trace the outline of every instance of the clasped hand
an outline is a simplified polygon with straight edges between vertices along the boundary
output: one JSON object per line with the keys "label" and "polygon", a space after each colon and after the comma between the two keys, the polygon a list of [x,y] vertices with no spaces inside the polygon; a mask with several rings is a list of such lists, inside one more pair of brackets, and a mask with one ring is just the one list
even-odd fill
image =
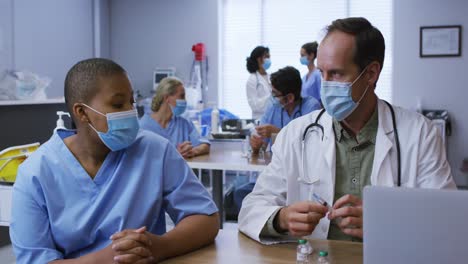
{"label": "clasped hand", "polygon": [[116,233],[109,238],[113,241],[111,247],[114,252],[114,262],[119,264],[124,263],[146,264],[153,263],[155,261],[151,251],[152,242],[150,236],[148,232],[146,232],[146,226],[138,229],[127,229],[120,232]]}

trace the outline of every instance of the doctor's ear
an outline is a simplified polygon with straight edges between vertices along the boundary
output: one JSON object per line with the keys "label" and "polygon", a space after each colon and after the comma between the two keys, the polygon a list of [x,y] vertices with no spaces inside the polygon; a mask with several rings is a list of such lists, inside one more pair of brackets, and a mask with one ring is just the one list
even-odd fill
{"label": "doctor's ear", "polygon": [[368,85],[373,86],[374,86],[378,79],[381,71],[381,64],[376,61],[374,61],[370,63],[367,68],[367,73],[369,74]]}

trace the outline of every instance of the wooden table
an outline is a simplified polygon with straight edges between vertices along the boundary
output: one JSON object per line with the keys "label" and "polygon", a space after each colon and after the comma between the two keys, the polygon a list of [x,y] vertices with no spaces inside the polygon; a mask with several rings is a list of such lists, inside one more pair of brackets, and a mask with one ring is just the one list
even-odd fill
{"label": "wooden table", "polygon": [[266,151],[263,160],[259,160],[258,155],[252,155],[248,158],[242,156],[242,140],[221,140],[219,141],[212,141],[211,144],[210,153],[206,155],[203,155],[188,159],[187,162],[192,169],[206,169],[212,171],[213,183],[213,199],[219,209],[221,228],[223,224],[224,218],[223,185],[223,171],[231,170],[234,171],[261,171],[271,162],[271,153]]}
{"label": "wooden table", "polygon": [[[220,230],[214,244],[188,254],[167,260],[163,262],[167,264],[218,263],[239,263],[246,264],[267,263],[276,264],[296,263],[296,243],[281,244],[265,246],[234,230]],[[309,258],[310,263],[316,263],[318,256],[318,252],[322,250],[328,251],[329,255],[329,261],[334,264],[338,263],[355,264],[363,262],[363,250],[362,243],[327,240],[310,240],[311,244],[314,249],[313,253]]]}

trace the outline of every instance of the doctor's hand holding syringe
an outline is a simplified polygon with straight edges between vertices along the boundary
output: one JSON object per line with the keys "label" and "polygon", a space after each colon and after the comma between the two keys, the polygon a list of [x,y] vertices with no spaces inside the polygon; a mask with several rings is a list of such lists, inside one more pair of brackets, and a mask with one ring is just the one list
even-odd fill
{"label": "doctor's hand holding syringe", "polygon": [[347,194],[339,198],[332,207],[321,197],[314,193],[312,196],[313,201],[301,201],[282,208],[276,216],[274,221],[276,230],[280,232],[288,232],[292,236],[307,236],[311,234],[323,217],[327,217],[330,221],[335,220],[341,231],[345,234],[355,237],[363,238],[362,200],[355,196]]}

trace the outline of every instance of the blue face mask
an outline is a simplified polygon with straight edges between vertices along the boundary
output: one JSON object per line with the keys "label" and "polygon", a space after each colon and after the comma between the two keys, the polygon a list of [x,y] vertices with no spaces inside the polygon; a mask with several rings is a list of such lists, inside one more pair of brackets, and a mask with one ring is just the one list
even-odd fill
{"label": "blue face mask", "polygon": [[307,56],[303,56],[300,58],[300,62],[302,65],[306,65],[306,67],[309,63],[308,58],[307,60]]}
{"label": "blue face mask", "polygon": [[266,71],[267,70],[270,68],[271,64],[271,60],[269,58],[265,58],[263,63],[263,67]]}
{"label": "blue face mask", "polygon": [[136,109],[126,111],[104,114],[85,104],[82,104],[97,113],[102,115],[106,117],[107,121],[108,131],[104,133],[96,130],[91,124],[89,124],[92,129],[96,132],[103,143],[112,151],[117,151],[126,148],[132,144],[135,140],[139,130],[138,115]]}
{"label": "blue face mask", "polygon": [[351,95],[352,91],[352,86],[362,75],[366,69],[364,69],[358,77],[352,82],[344,82],[328,81],[322,80],[320,93],[322,102],[328,114],[330,115],[338,121],[341,121],[348,117],[358,106],[360,102],[364,97],[369,87],[368,85],[358,102],[354,102]]}
{"label": "blue face mask", "polygon": [[272,96],[271,95],[270,100],[273,106],[278,107],[283,107],[283,105],[281,103],[279,98],[281,98],[281,96],[277,97]]}
{"label": "blue face mask", "polygon": [[184,100],[176,99],[176,106],[174,107],[171,106],[172,111],[175,116],[179,116],[183,114],[185,112],[187,105],[187,104],[186,100]]}

